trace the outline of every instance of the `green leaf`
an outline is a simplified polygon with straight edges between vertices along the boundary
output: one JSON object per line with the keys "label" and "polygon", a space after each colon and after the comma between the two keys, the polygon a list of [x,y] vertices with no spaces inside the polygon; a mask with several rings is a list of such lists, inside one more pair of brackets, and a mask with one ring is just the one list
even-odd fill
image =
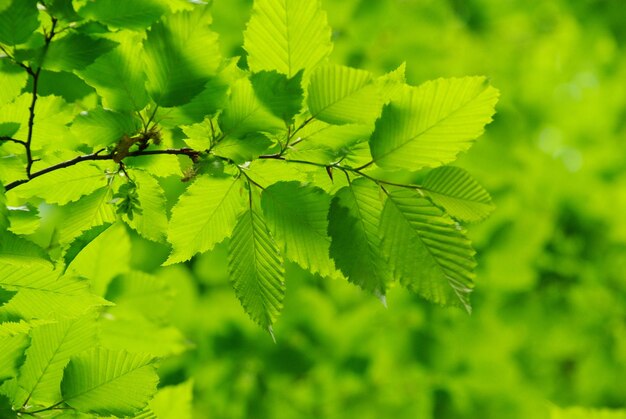
{"label": "green leaf", "polygon": [[257,97],[250,81],[246,77],[236,81],[231,87],[231,95],[219,119],[219,123],[222,130],[225,135],[239,138],[251,133],[260,132],[277,132],[285,128],[285,123],[279,118],[271,113],[261,102]]}
{"label": "green leaf", "polygon": [[[92,289],[95,294],[103,296],[111,280],[120,274],[127,272],[129,269],[131,249],[130,239],[125,227],[122,223],[117,223],[105,229],[101,234],[92,238],[90,242],[85,245],[75,257],[67,268],[67,272],[76,275],[90,279]],[[97,232],[97,230],[89,230],[93,232]],[[88,238],[83,235],[82,239]]]}
{"label": "green leaf", "polygon": [[475,262],[473,257],[474,253],[470,243],[458,226],[444,213],[416,192],[408,189],[397,189],[390,192],[382,213],[380,226],[381,248],[387,256],[395,277],[406,287],[427,299],[442,305],[460,305],[470,312],[469,295],[473,286]]}
{"label": "green leaf", "polygon": [[124,351],[115,351],[97,348],[72,358],[65,370],[61,387],[63,399],[68,405],[81,411],[104,415],[125,416],[132,415],[145,406],[156,391],[158,377],[152,364],[153,360],[151,356],[139,354],[131,354]]}
{"label": "green leaf", "polygon": [[66,268],[67,268],[81,251],[101,234],[109,228],[113,224],[104,224],[92,228],[83,232],[80,236],[73,240],[63,255],[64,264]]}
{"label": "green leaf", "polygon": [[192,419],[192,403],[193,381],[187,381],[181,384],[160,388],[153,399],[149,402],[148,407],[132,419],[147,419],[151,418],[166,419]]}
{"label": "green leaf", "polygon": [[13,0],[9,6],[0,12],[0,43],[12,46],[26,42],[37,29],[39,26],[37,4],[37,0]]}
{"label": "green leaf", "polygon": [[77,237],[84,231],[96,226],[114,222],[116,219],[115,208],[110,202],[112,195],[110,186],[98,189],[91,194],[82,198],[77,201],[64,206],[67,216],[60,229],[59,236],[59,240],[61,244],[67,244]]}
{"label": "green leaf", "polygon": [[251,133],[238,138],[228,137],[219,142],[211,151],[217,156],[224,157],[229,159],[238,164],[251,161],[268,151],[269,147],[274,144],[271,140],[264,135],[259,133]]}
{"label": "green leaf", "polygon": [[16,266],[26,266],[37,265],[51,267],[51,263],[49,257],[43,249],[34,243],[26,239],[9,232],[0,232],[0,264],[6,264]]}
{"label": "green leaf", "polygon": [[305,75],[327,58],[332,49],[331,36],[331,30],[328,25],[326,15],[321,8],[321,2],[317,0],[306,1],[294,0],[256,0],[253,5],[252,15],[248,23],[244,36],[244,47],[248,54],[248,64],[251,71],[255,72],[275,70],[286,75],[291,78],[299,72],[304,69]]}
{"label": "green leaf", "polygon": [[339,190],[333,199],[330,207],[328,233],[331,238],[330,253],[335,262],[338,269],[347,277],[349,281],[380,297],[384,296],[387,286],[392,280],[391,271],[384,255],[381,251],[381,241],[378,233],[384,201],[381,197],[380,188],[374,183],[363,178],[353,180],[349,185]]}
{"label": "green leaf", "polygon": [[[149,100],[145,84],[145,68],[142,58],[143,51],[141,45],[142,35],[121,31],[109,38],[119,43],[114,50],[100,57],[91,65],[83,70],[77,70],[77,74],[89,85],[95,88],[102,101],[105,108],[121,111],[139,111],[145,107]],[[135,2],[123,2],[128,5]]]}
{"label": "green leaf", "polygon": [[0,416],[4,419],[18,419],[17,412],[13,410],[11,402],[8,397],[4,395],[0,395]]}
{"label": "green leaf", "polygon": [[322,189],[311,186],[303,186],[298,182],[279,182],[268,187],[262,193],[261,205],[269,229],[286,258],[313,272],[328,277],[337,275],[334,265],[329,256],[330,239],[327,235],[327,218],[330,202],[330,198]]}
{"label": "green leaf", "polygon": [[427,82],[418,87],[407,87],[399,99],[392,101],[385,106],[370,141],[371,152],[377,165],[387,169],[397,169],[416,170],[426,167],[436,167],[455,160],[459,152],[467,150],[476,138],[482,134],[485,125],[491,121],[499,92],[488,84],[484,77],[467,77],[463,78],[441,79]]}
{"label": "green leaf", "polygon": [[8,302],[14,297],[17,292],[15,291],[9,291],[4,289],[0,287],[0,307],[1,307]]}
{"label": "green leaf", "polygon": [[111,40],[100,38],[94,38],[84,34],[78,33],[71,33],[66,36],[50,43],[42,67],[55,71],[71,71],[75,69],[81,69],[91,64],[100,56],[111,51],[117,44]]}
{"label": "green leaf", "polygon": [[114,314],[115,317],[129,317],[129,313],[134,317],[142,317],[152,321],[162,323],[166,321],[171,311],[174,295],[173,291],[163,279],[140,271],[131,271],[122,275],[118,275],[111,283],[107,290],[106,299],[116,304],[115,306],[109,309],[109,312]]}
{"label": "green leaf", "polygon": [[96,342],[96,325],[95,316],[90,314],[77,319],[65,320],[54,323],[42,325],[33,329],[31,333],[31,344],[26,353],[26,358],[19,372],[18,381],[18,390],[13,404],[22,405],[28,402],[43,405],[49,405],[53,404],[61,399],[60,386],[64,370],[71,357],[95,346]]}
{"label": "green leaf", "polygon": [[141,0],[125,1],[121,2],[117,0],[75,0],[74,3],[77,8],[77,13],[84,18],[103,23],[113,28],[126,28],[134,30],[144,30],[157,20],[167,9],[163,2],[156,0]]}
{"label": "green leaf", "polygon": [[24,353],[30,342],[28,334],[29,325],[23,322],[21,323],[0,323],[0,383],[10,378],[17,377],[18,369],[24,359]]}
{"label": "green leaf", "polygon": [[72,22],[77,21],[82,19],[75,11],[72,0],[46,0],[45,3],[46,8],[51,15],[66,21]]}
{"label": "green leaf", "polygon": [[125,222],[142,236],[152,241],[161,242],[165,240],[168,224],[166,212],[166,200],[165,193],[156,179],[146,172],[139,170],[133,170],[131,176],[137,187],[138,197],[142,212],[134,215],[132,221],[126,215],[122,216]]}
{"label": "green leaf", "polygon": [[16,194],[23,198],[31,198],[35,197],[42,198],[46,203],[63,205],[77,201],[83,196],[88,195],[101,188],[107,184],[106,176],[103,169],[93,164],[79,164],[62,169],[56,170],[34,179],[16,189]]}
{"label": "green leaf", "polygon": [[221,59],[217,34],[209,29],[211,18],[207,7],[198,7],[191,11],[185,11],[167,16],[153,25],[148,32],[147,38],[144,42],[146,73],[148,81],[148,89],[152,98],[158,105],[168,107],[181,105],[187,103],[204,89],[205,85],[217,72]]}
{"label": "green leaf", "polygon": [[291,78],[287,78],[286,76],[275,71],[264,71],[251,75],[250,79],[255,93],[261,103],[276,116],[277,116],[287,123],[291,123],[294,117],[301,109],[303,100],[302,77],[303,72],[301,71]]}
{"label": "green leaf", "polygon": [[74,278],[70,276],[61,276],[59,271],[55,271],[48,267],[38,266],[21,267],[17,268],[9,265],[0,265],[0,286],[8,290],[19,291],[16,295],[6,304],[0,310],[20,316],[26,319],[35,318],[52,319],[74,317],[82,314],[92,307],[106,305],[106,301],[90,293],[88,281]]}
{"label": "green leaf", "polygon": [[274,240],[269,233],[266,223],[259,209],[251,208],[240,217],[229,243],[229,254],[228,265],[229,275],[236,294],[248,315],[263,328],[271,331],[271,327],[281,310],[285,292],[283,259]]}
{"label": "green leaf", "polygon": [[83,111],[75,118],[71,126],[70,130],[75,137],[82,143],[95,148],[99,146],[108,146],[117,142],[126,135],[131,136],[138,132],[141,127],[140,121],[133,115],[129,113],[124,113],[108,110],[99,107],[88,111]]}
{"label": "green leaf", "polygon": [[308,90],[308,104],[311,115],[315,118],[331,124],[344,124],[349,123],[372,124],[380,114],[383,101],[378,87],[374,82],[373,76],[369,72],[339,65],[324,65],[316,70],[312,75]]}
{"label": "green leaf", "polygon": [[450,216],[464,222],[478,222],[488,217],[494,208],[491,198],[486,190],[468,173],[464,170],[460,168],[448,166],[444,166],[430,171],[424,181],[422,189],[426,195],[437,205],[441,206]]}
{"label": "green leaf", "polygon": [[[0,90],[0,106],[2,106],[16,98],[22,91],[28,80],[28,76],[26,72],[18,66],[14,64],[6,57],[0,59],[0,86],[3,86]],[[4,132],[0,135],[9,135]]]}
{"label": "green leaf", "polygon": [[217,243],[230,236],[240,213],[244,210],[244,198],[246,194],[241,183],[238,178],[226,177],[221,178],[205,176],[201,176],[193,183],[181,197],[172,210],[172,215],[168,231],[168,240],[172,245],[173,250],[165,265],[189,260],[195,254],[211,250]]}

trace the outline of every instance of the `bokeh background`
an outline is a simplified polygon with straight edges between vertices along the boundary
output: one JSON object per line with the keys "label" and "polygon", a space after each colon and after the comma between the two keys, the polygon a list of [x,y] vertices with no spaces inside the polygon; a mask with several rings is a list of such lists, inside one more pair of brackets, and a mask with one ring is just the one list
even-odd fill
{"label": "bokeh background", "polygon": [[[163,384],[175,384],[193,378],[196,418],[625,418],[626,391],[626,3],[622,0],[324,0],[335,42],[332,60],[383,74],[406,61],[408,82],[415,84],[438,77],[486,75],[502,93],[496,117],[484,136],[457,163],[471,171],[492,194],[498,210],[485,223],[468,228],[478,251],[479,269],[471,317],[459,310],[439,308],[396,288],[390,291],[387,310],[375,298],[346,283],[320,279],[289,265],[285,311],[275,327],[276,343],[246,317],[226,277],[224,245],[185,266],[158,268],[168,251],[134,237],[132,267],[154,273],[172,283],[177,294],[171,308],[174,323],[187,339],[186,348],[162,365]],[[251,0],[214,0],[214,29],[220,32],[225,55],[241,55],[242,30],[250,14]]]}

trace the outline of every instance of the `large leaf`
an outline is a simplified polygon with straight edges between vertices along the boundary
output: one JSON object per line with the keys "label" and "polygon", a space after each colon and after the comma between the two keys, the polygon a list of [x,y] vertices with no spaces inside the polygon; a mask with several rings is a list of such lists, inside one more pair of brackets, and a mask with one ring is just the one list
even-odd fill
{"label": "large leaf", "polygon": [[197,253],[210,250],[218,243],[230,235],[235,225],[238,216],[244,209],[244,198],[246,194],[241,183],[237,178],[227,177],[220,178],[207,176],[201,176],[193,183],[181,197],[173,209],[168,234],[168,240],[172,245],[173,250],[165,265],[188,260]]}
{"label": "large leaf", "polygon": [[279,182],[268,187],[263,191],[261,202],[264,215],[269,229],[282,251],[285,257],[305,268],[324,276],[336,276],[337,272],[332,261],[329,256],[330,239],[327,235],[327,218],[330,202],[330,198],[322,189],[311,186],[303,186],[298,182]]}
{"label": "large leaf", "polygon": [[123,351],[115,351],[97,348],[72,358],[65,370],[61,387],[63,399],[70,406],[81,411],[93,413],[100,415],[112,415],[121,417],[132,415],[144,407],[156,391],[158,377],[152,364],[153,360],[150,355],[133,354]]}
{"label": "large leaf", "polygon": [[383,100],[371,74],[366,71],[338,65],[325,65],[320,67],[313,73],[308,90],[308,100],[309,110],[312,116],[320,120],[333,124],[359,123],[364,124],[372,124],[380,114]]}
{"label": "large leaf", "polygon": [[21,267],[17,268],[9,265],[0,265],[0,286],[8,290],[17,291],[16,295],[5,305],[0,310],[28,319],[33,318],[51,319],[73,317],[81,315],[94,306],[107,305],[106,301],[90,293],[89,284],[87,280],[78,279],[70,276],[60,276],[60,271],[55,271],[48,267],[37,266]]}
{"label": "large leaf", "polygon": [[117,44],[111,40],[100,38],[94,38],[84,34],[78,33],[70,33],[70,34],[58,40],[51,42],[45,57],[42,67],[50,70],[59,71],[71,71],[77,69],[81,69],[91,64],[100,56],[111,51]]}
{"label": "large leaf", "polygon": [[469,296],[473,285],[475,262],[473,256],[474,252],[469,241],[455,223],[438,208],[414,191],[406,189],[398,189],[390,192],[381,216],[380,230],[382,250],[387,256],[396,278],[409,289],[436,303],[444,305],[460,305],[470,312]]}
{"label": "large leaf", "polygon": [[16,45],[26,42],[39,26],[37,4],[37,0],[13,0],[9,6],[0,12],[0,43],[11,45]]}
{"label": "large leaf", "polygon": [[306,73],[312,70],[329,55],[332,49],[331,36],[331,30],[327,22],[326,15],[321,8],[321,2],[317,0],[304,1],[298,0],[255,0],[251,17],[244,35],[244,47],[248,54],[248,65],[253,72],[268,71],[274,70],[292,77],[302,70]]}
{"label": "large leaf", "polygon": [[42,198],[46,203],[64,205],[78,200],[82,197],[90,194],[100,188],[107,185],[106,177],[103,169],[94,164],[78,164],[67,168],[56,170],[34,179],[17,189],[15,193],[25,198],[30,198],[35,197]]}
{"label": "large leaf", "polygon": [[163,1],[155,0],[135,0],[131,1],[105,0],[78,0],[73,2],[81,6],[77,11],[80,16],[104,23],[114,28],[127,28],[137,30],[142,30],[148,27],[160,17],[167,9]]}
{"label": "large leaf", "polygon": [[26,352],[26,359],[19,372],[18,381],[18,391],[14,398],[14,404],[19,405],[37,403],[41,405],[49,405],[53,404],[61,399],[60,386],[64,369],[71,357],[92,347],[96,344],[96,323],[94,315],[87,315],[80,318],[42,325],[33,329],[31,333],[31,345]]}
{"label": "large leaf", "polygon": [[[78,70],[77,74],[89,85],[95,88],[98,94],[102,99],[104,107],[114,110],[125,111],[138,111],[144,108],[148,101],[148,96],[145,84],[145,67],[141,57],[143,53],[141,45],[142,35],[121,31],[110,38],[120,43],[114,50],[100,57],[91,65],[82,71]],[[123,2],[127,4],[134,2]]]}
{"label": "large leaf", "polygon": [[330,254],[337,266],[348,279],[362,288],[379,296],[383,296],[388,283],[392,280],[391,271],[385,257],[381,251],[381,241],[378,233],[381,215],[384,201],[381,196],[380,189],[375,183],[365,179],[356,179],[347,186],[338,191],[332,201],[330,206],[328,231],[331,238]]}
{"label": "large leaf", "polygon": [[276,244],[270,234],[260,209],[252,208],[241,216],[235,228],[229,244],[229,275],[238,298],[249,316],[262,327],[271,331],[271,327],[281,310],[285,292],[283,260]]}
{"label": "large leaf", "polygon": [[211,18],[207,7],[198,7],[191,11],[185,11],[169,15],[153,25],[149,31],[144,44],[146,66],[145,70],[148,78],[148,89],[154,101],[161,106],[177,106],[188,102],[204,89],[206,83],[216,74],[221,61],[221,57],[216,33],[212,32],[208,27],[211,22]]}
{"label": "large leaf", "polygon": [[482,134],[485,125],[491,121],[499,93],[482,77],[467,77],[463,78],[440,79],[427,82],[418,87],[406,87],[398,99],[392,101],[385,106],[370,141],[370,146],[374,160],[378,166],[389,169],[417,170],[424,167],[436,167],[453,161],[459,152],[467,150],[476,138]]}
{"label": "large leaf", "polygon": [[436,204],[444,208],[447,213],[454,218],[466,222],[475,222],[483,220],[493,211],[494,207],[491,198],[486,190],[473,178],[465,170],[455,167],[445,166],[431,170],[424,181],[422,189],[429,198]]}

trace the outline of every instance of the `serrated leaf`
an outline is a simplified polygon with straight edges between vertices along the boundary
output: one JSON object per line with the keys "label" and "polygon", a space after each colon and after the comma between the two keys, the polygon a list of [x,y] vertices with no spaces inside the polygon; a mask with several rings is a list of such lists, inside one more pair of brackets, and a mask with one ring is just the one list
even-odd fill
{"label": "serrated leaf", "polygon": [[327,58],[332,49],[331,36],[331,30],[327,22],[326,14],[321,8],[321,2],[317,0],[306,1],[294,0],[258,0],[254,2],[251,18],[244,33],[244,48],[248,54],[248,64],[251,71],[255,72],[275,70],[290,77],[296,75],[300,70],[304,70],[305,76],[320,63]]}
{"label": "serrated leaf", "polygon": [[392,282],[391,270],[381,250],[381,242],[378,232],[384,202],[381,198],[380,189],[375,183],[361,178],[353,181],[347,186],[339,190],[332,199],[329,214],[329,221],[328,232],[331,239],[330,254],[339,270],[347,277],[349,281],[378,296],[384,296],[388,283]]}
{"label": "serrated leaf", "polygon": [[309,174],[297,165],[293,164],[292,165],[286,164],[283,161],[271,159],[259,159],[251,162],[247,172],[254,182],[265,188],[280,181],[285,182],[295,181],[305,183],[309,181]]}
{"label": "serrated leaf", "polygon": [[491,121],[499,94],[497,90],[487,84],[486,79],[482,77],[468,77],[464,78],[439,79],[427,82],[418,87],[406,87],[399,99],[393,100],[383,108],[381,117],[377,120],[375,130],[370,140],[370,146],[373,158],[378,166],[388,169],[397,169],[416,170],[426,167],[435,167],[454,161],[459,152],[467,150],[476,138],[482,134],[485,125]]}
{"label": "serrated leaf", "polygon": [[[100,57],[91,65],[85,69],[76,71],[79,76],[89,85],[95,88],[99,96],[101,96],[105,108],[121,111],[141,111],[149,100],[145,84],[146,79],[142,57],[143,52],[141,42],[143,38],[141,34],[136,34],[125,31],[121,31],[109,38],[119,43],[114,50]],[[129,4],[135,2],[123,2]]]}
{"label": "serrated leaf", "polygon": [[78,0],[73,3],[80,5],[77,9],[77,13],[84,18],[104,23],[109,26],[115,28],[126,28],[134,30],[142,30],[148,27],[157,20],[167,9],[163,2],[156,0],[141,0],[125,1],[121,2],[116,0]]}
{"label": "serrated leaf", "polygon": [[34,265],[51,267],[52,264],[48,255],[43,249],[34,243],[26,239],[9,232],[0,232],[0,264],[5,264],[15,266],[30,266]]}
{"label": "serrated leaf", "polygon": [[84,34],[78,33],[71,33],[66,36],[50,43],[42,67],[55,71],[71,71],[77,69],[81,69],[91,64],[100,56],[111,51],[117,44],[111,40],[100,38],[94,38]]}
{"label": "serrated leaf", "polygon": [[381,248],[386,255],[393,270],[395,276],[403,285],[427,299],[442,305],[460,305],[470,312],[469,295],[473,287],[475,263],[471,244],[462,231],[448,216],[416,192],[408,189],[396,189],[389,193],[382,213],[379,233],[381,237]]}
{"label": "serrated leaf", "polygon": [[154,177],[147,173],[139,170],[133,170],[131,176],[136,184],[138,196],[142,212],[134,215],[131,221],[126,215],[122,216],[125,222],[142,236],[150,240],[162,243],[165,239],[168,226],[168,221],[166,213],[166,199],[165,194],[162,188]]}
{"label": "serrated leaf", "polygon": [[124,113],[108,110],[101,108],[96,108],[89,111],[81,112],[74,120],[70,128],[73,135],[82,143],[94,147],[111,145],[117,142],[126,135],[131,136],[139,131],[141,127],[140,121],[133,115],[129,113]]}
{"label": "serrated leaf", "polygon": [[222,178],[205,176],[201,176],[193,183],[181,197],[172,210],[172,215],[168,231],[168,240],[172,245],[173,250],[165,265],[188,260],[195,254],[211,250],[214,246],[225,238],[230,236],[240,213],[244,210],[244,200],[245,192],[241,183],[237,178],[227,177]]}
{"label": "serrated leaf", "polygon": [[0,43],[12,46],[26,42],[39,26],[37,4],[37,0],[13,0],[9,6],[0,12]]}
{"label": "serrated leaf", "polygon": [[429,172],[424,181],[422,190],[434,203],[440,206],[452,217],[464,222],[476,222],[487,218],[494,208],[491,198],[486,190],[468,173],[464,170],[460,168],[448,166],[444,166],[433,170]]}
{"label": "serrated leaf", "polygon": [[[122,223],[117,223],[102,231],[100,234],[94,234],[93,238],[80,250],[67,268],[67,272],[90,279],[92,289],[95,294],[103,296],[111,280],[118,275],[129,270],[131,247],[130,239],[125,227]],[[98,230],[89,230],[95,233]],[[88,237],[82,237],[83,240]]]}
{"label": "serrated leaf", "polygon": [[311,186],[302,186],[297,182],[279,182],[268,187],[263,191],[261,201],[264,216],[269,229],[286,258],[313,272],[325,277],[336,276],[337,272],[332,261],[329,256],[330,239],[327,235],[327,218],[330,202],[330,198],[322,189]]}
{"label": "serrated leaf", "polygon": [[[0,86],[4,86],[0,91],[0,106],[10,102],[19,95],[26,84],[29,76],[20,67],[13,63],[7,58],[0,58]],[[1,135],[10,135],[5,132]]]}
{"label": "serrated leaf", "polygon": [[338,65],[324,65],[316,70],[312,75],[308,90],[308,104],[310,113],[315,118],[331,124],[344,124],[349,123],[372,124],[380,114],[383,101],[372,75],[366,71]]}
{"label": "serrated leaf", "polygon": [[61,399],[60,385],[64,369],[71,357],[96,345],[96,326],[95,315],[87,315],[77,319],[65,320],[49,324],[44,324],[31,330],[31,344],[26,353],[26,358],[19,372],[18,381],[18,391],[14,398],[14,404],[19,405],[37,403],[41,405],[49,405],[53,404]]}
{"label": "serrated leaf", "polygon": [[89,282],[69,276],[61,276],[59,272],[47,267],[38,266],[22,267],[17,268],[9,265],[0,265],[0,286],[6,289],[19,292],[7,303],[0,310],[20,316],[26,319],[35,318],[53,319],[74,317],[82,314],[92,307],[106,305],[106,301],[90,293]]}
{"label": "serrated leaf", "polygon": [[290,78],[275,71],[264,71],[250,75],[250,79],[255,93],[261,103],[276,116],[280,117],[285,122],[290,123],[301,108],[303,99],[302,78],[302,70]]}
{"label": "serrated leaf", "polygon": [[153,360],[150,355],[133,354],[123,351],[114,351],[101,348],[97,348],[88,352],[73,357],[65,370],[61,387],[63,399],[70,406],[81,411],[105,415],[125,416],[132,415],[145,406],[156,391],[158,377],[152,364]]}
{"label": "serrated leaf", "polygon": [[248,315],[264,329],[269,329],[281,311],[285,292],[283,260],[276,244],[269,233],[266,223],[259,209],[250,209],[240,217],[229,243],[229,249],[228,268],[231,281],[236,294]]}
{"label": "serrated leaf", "polygon": [[111,187],[105,187],[99,189],[75,202],[69,204],[63,207],[68,215],[60,229],[59,240],[61,244],[67,244],[77,237],[83,232],[93,227],[116,221],[115,207],[110,202],[112,195]]}
{"label": "serrated leaf", "polygon": [[181,105],[187,103],[204,89],[206,83],[216,74],[221,61],[220,49],[217,40],[217,34],[209,29],[211,18],[207,7],[198,7],[191,11],[185,11],[169,15],[153,25],[148,32],[144,45],[146,66],[145,70],[148,80],[148,89],[152,98],[158,105],[168,107]]}
{"label": "serrated leaf", "polygon": [[4,290],[6,289],[0,287],[0,307],[1,307],[8,302],[14,297],[17,292],[16,291],[12,291]]}
{"label": "serrated leaf", "polygon": [[247,134],[258,132],[277,132],[285,128],[285,123],[278,117],[272,114],[261,102],[257,97],[250,81],[246,77],[236,81],[231,87],[231,94],[222,114],[219,117],[220,127],[225,135],[237,138],[243,137]]}
{"label": "serrated leaf", "polygon": [[41,220],[38,208],[29,203],[25,203],[27,204],[19,207],[11,207],[9,210],[9,220],[11,225],[9,231],[15,234],[26,236],[34,233],[41,226]]}
{"label": "serrated leaf", "polygon": [[33,179],[26,184],[22,185],[15,193],[24,198],[29,198],[38,197],[43,199],[46,203],[63,205],[77,201],[83,196],[88,195],[108,184],[103,168],[90,164],[79,164],[54,171]]}
{"label": "serrated leaf", "polygon": [[228,158],[237,164],[252,161],[262,154],[268,151],[269,147],[274,143],[263,134],[256,133],[252,133],[247,135],[236,138],[232,137],[227,137],[218,143],[213,149],[213,153],[217,156]]}

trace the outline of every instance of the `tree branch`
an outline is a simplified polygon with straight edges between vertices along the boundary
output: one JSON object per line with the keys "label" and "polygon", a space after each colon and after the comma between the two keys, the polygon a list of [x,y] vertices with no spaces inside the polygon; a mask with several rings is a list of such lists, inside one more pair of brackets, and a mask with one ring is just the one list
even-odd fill
{"label": "tree branch", "polygon": [[[100,150],[91,154],[78,156],[74,158],[48,167],[39,171],[31,173],[28,178],[15,181],[6,185],[4,190],[8,191],[16,187],[29,182],[33,179],[54,171],[70,167],[85,161],[100,161],[113,160],[113,153],[103,154],[99,154],[104,150]],[[124,157],[135,157],[153,155],[185,155],[194,161],[197,159],[201,152],[188,148],[182,148],[180,149],[146,150],[130,152]]]}
{"label": "tree branch", "polygon": [[20,140],[5,136],[0,136],[0,141],[3,141],[16,143],[21,145],[25,147],[26,145],[26,143],[24,141]]}

